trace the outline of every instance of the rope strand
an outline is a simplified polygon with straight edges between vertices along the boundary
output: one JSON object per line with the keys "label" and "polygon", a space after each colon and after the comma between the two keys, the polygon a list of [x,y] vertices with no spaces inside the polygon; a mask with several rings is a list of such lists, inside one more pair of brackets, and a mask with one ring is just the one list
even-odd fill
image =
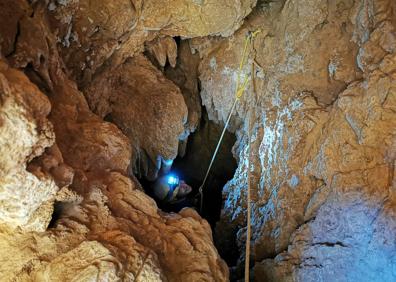
{"label": "rope strand", "polygon": [[[246,233],[245,256],[245,282],[249,282],[250,278],[250,257],[251,235],[251,188],[250,184],[251,170],[250,166],[252,150],[251,149],[252,142],[251,141],[251,134],[253,126],[253,121],[252,117],[253,109],[250,109],[249,115],[248,134],[248,159],[247,170],[248,168],[247,177],[247,229]],[[256,101],[256,107],[258,99],[256,95],[255,78],[255,66],[253,63],[251,73],[252,75],[252,90],[254,98]],[[260,30],[258,30],[252,35],[253,37],[260,32]],[[251,46],[251,50],[255,50],[252,42]],[[256,52],[254,52],[254,56],[255,57]],[[253,61],[254,62],[255,58],[254,57]]]}
{"label": "rope strand", "polygon": [[234,110],[238,100],[236,99],[235,99],[231,109],[225,125],[222,132],[218,143],[217,144],[215,151],[213,155],[210,163],[206,173],[202,184],[199,188],[199,192],[201,196],[200,210],[202,213],[203,203],[203,188],[206,182],[208,176],[210,172],[212,166],[217,155],[217,153],[220,147],[222,140],[224,136]]}
{"label": "rope strand", "polygon": [[247,167],[248,171],[247,176],[247,228],[246,235],[245,256],[245,282],[249,282],[250,270],[250,250],[251,228],[251,201],[250,180],[250,170],[251,148],[251,140],[252,119],[252,115],[251,110],[249,115],[248,142],[248,158]]}
{"label": "rope strand", "polygon": [[262,31],[259,29],[252,33],[250,31],[245,40],[244,48],[238,72],[236,88],[235,89],[235,98],[232,106],[228,116],[222,132],[211,160],[203,181],[199,188],[200,200],[200,211],[202,214],[203,206],[203,189],[208,177],[213,164],[216,157],[224,136],[227,128],[231,119],[233,113],[235,109],[236,105],[239,100],[243,95],[246,90],[249,79],[249,76],[246,76],[242,86],[240,85],[241,73],[247,59],[247,53],[249,43],[252,45],[254,37]]}
{"label": "rope strand", "polygon": [[226,131],[235,108],[238,101],[242,96],[245,91],[249,77],[246,77],[242,87],[240,85],[240,80],[241,74],[246,58],[248,44],[250,41],[252,34],[250,34],[246,37],[245,41],[243,53],[239,67],[237,79],[237,83],[235,91],[235,98],[224,127],[218,142],[210,163],[205,175],[203,182],[199,188],[200,200],[200,211],[202,214],[203,206],[203,189],[211,169],[213,164],[216,157]]}

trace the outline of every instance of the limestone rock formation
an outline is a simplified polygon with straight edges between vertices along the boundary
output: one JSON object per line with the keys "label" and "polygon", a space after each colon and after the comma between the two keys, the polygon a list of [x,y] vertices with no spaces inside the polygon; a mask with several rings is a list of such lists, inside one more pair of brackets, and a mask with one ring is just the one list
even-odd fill
{"label": "limestone rock formation", "polygon": [[179,89],[148,61],[145,57],[141,55],[127,61],[112,72],[97,76],[84,91],[91,109],[100,116],[110,120],[120,128],[129,138],[134,147],[134,155],[132,161],[135,165],[135,170],[151,179],[155,179],[163,161],[172,160],[177,158],[179,139],[186,139],[189,132],[185,132],[184,125],[187,120],[187,109],[182,95]]}
{"label": "limestone rock formation", "polygon": [[[224,281],[241,279],[245,254],[247,189],[250,185],[252,197],[251,275],[257,281],[396,281],[396,2],[392,0],[221,0],[215,1],[193,0],[100,0],[1,0],[0,5],[0,281]],[[247,90],[238,103],[229,128],[238,137],[232,151],[239,165],[234,176],[223,189],[224,202],[221,218],[216,227],[216,243],[222,254],[239,256],[230,271],[216,249],[209,224],[194,209],[185,209],[178,213],[165,213],[145,194],[133,172],[154,180],[162,165],[191,150],[198,152],[188,161],[195,164],[201,178],[212,151],[207,149],[215,142],[231,108],[246,37],[256,31],[256,36],[247,49],[248,59],[242,68],[241,79],[249,81]],[[212,123],[200,127],[202,102]],[[212,176],[218,175],[228,158],[221,158]],[[188,135],[195,132],[195,138],[186,149]]]}
{"label": "limestone rock formation", "polygon": [[[185,124],[185,133],[188,134],[195,132],[198,127],[202,117],[201,100],[199,91],[198,70],[200,59],[198,54],[192,54],[189,42],[188,40],[181,41],[178,49],[177,60],[174,68],[170,62],[171,67],[165,68],[164,72],[167,78],[173,81],[180,89],[187,107],[188,112],[187,121]],[[184,156],[187,143],[187,138],[179,143],[179,156]]]}
{"label": "limestone rock formation", "polygon": [[61,52],[66,64],[80,83],[84,85],[101,68],[105,65],[117,66],[127,58],[143,51],[145,41],[152,41],[160,35],[179,36],[186,38],[210,35],[221,35],[226,36],[232,34],[241,24],[245,16],[250,13],[257,0],[236,0],[228,1],[224,0],[212,2],[197,0],[171,0],[161,1],[123,0],[116,3],[112,1],[93,1],[83,0],[63,1],[51,0],[48,7],[52,20],[52,27],[62,45]]}
{"label": "limestone rock formation", "polygon": [[[146,43],[145,49],[153,56],[161,67],[164,67],[168,61],[172,68],[175,68],[176,64],[177,54],[178,49],[177,44],[173,38],[169,36],[164,36],[166,37],[161,37],[154,40]],[[192,75],[191,75],[191,77],[197,77]]]}
{"label": "limestone rock formation", "polygon": [[[168,1],[164,2],[152,1],[122,1],[116,4],[110,1],[53,1],[47,5],[47,12],[50,17],[51,29],[56,35],[59,44],[60,54],[78,85],[86,94],[89,103],[94,112],[103,117],[111,113],[113,120],[131,140],[134,147],[133,170],[146,176],[150,179],[154,179],[161,165],[161,159],[170,160],[175,158],[178,147],[177,142],[181,141],[180,153],[182,154],[185,149],[187,135],[196,129],[200,116],[198,92],[195,88],[192,93],[184,95],[189,111],[187,124],[184,116],[187,114],[182,101],[161,95],[160,100],[149,98],[152,92],[179,93],[176,87],[160,79],[161,73],[142,59],[129,59],[146,49],[151,54],[158,60],[159,65],[164,66],[168,59],[172,67],[176,66],[177,46],[172,36],[179,36],[184,38],[211,35],[229,36],[241,25],[245,16],[250,13],[256,2],[255,0],[241,0],[209,2],[203,1]],[[128,94],[136,91],[143,82],[147,82],[144,90],[147,101],[135,102],[135,107],[124,108],[134,98]],[[99,108],[110,102],[108,96],[114,92],[125,92],[110,99],[120,102],[112,110]],[[138,117],[143,122],[139,124],[130,122],[136,119],[136,109],[148,106],[148,111],[142,111],[138,114],[147,113],[148,117]],[[137,84],[126,77],[126,72],[132,75],[146,68],[146,74],[141,74]],[[151,124],[156,130],[146,131],[147,122],[155,122],[165,113],[162,123]],[[115,81],[117,75],[129,82],[122,86]],[[180,121],[185,125],[185,133],[180,132]],[[167,105],[167,109],[161,110],[163,102],[172,103]],[[113,80],[114,88],[108,85],[104,86],[109,80]],[[131,67],[133,60],[142,67]],[[98,92],[98,87],[107,90]],[[190,77],[196,77],[196,73],[192,73]],[[146,132],[150,138],[146,140]]]}
{"label": "limestone rock formation", "polygon": [[0,99],[1,103],[0,114],[0,152],[1,156],[0,169],[0,200],[2,204],[0,212],[0,222],[5,228],[12,229],[20,228],[24,230],[37,230],[44,231],[51,218],[54,200],[58,188],[52,178],[44,174],[37,176],[26,170],[26,163],[43,153],[45,148],[53,144],[55,137],[52,127],[47,118],[51,107],[47,98],[40,92],[36,86],[31,84],[25,76],[16,70],[10,69],[6,63],[0,61]]}
{"label": "limestone rock formation", "polygon": [[[250,169],[250,184],[253,196],[252,235],[254,273],[257,281],[371,281],[375,280],[392,281],[396,278],[393,268],[396,260],[394,183],[396,116],[395,109],[396,7],[394,1],[384,0],[362,1],[288,1],[262,2],[241,29],[229,39],[195,43],[203,58],[200,68],[203,101],[212,120],[224,122],[232,103],[238,67],[246,33],[261,29],[254,42],[248,62],[243,70],[243,77],[250,76],[251,82],[232,119],[232,131],[236,129],[239,139],[234,151],[238,154],[239,164],[235,177],[225,188],[225,200],[222,223],[219,227],[222,238],[227,238],[225,230],[238,230],[238,244],[245,240],[247,174]],[[243,258],[243,243],[240,247]]]}
{"label": "limestone rock formation", "polygon": [[[127,176],[134,144],[112,123],[104,121],[101,117],[93,113],[76,83],[68,77],[68,71],[59,55],[55,37],[50,28],[48,13],[49,6],[44,2],[29,2],[22,1],[2,3],[8,9],[0,10],[1,18],[6,24],[1,26],[1,52],[4,59],[0,64],[0,169],[0,267],[1,279],[24,281],[122,280],[129,281],[224,281],[228,279],[228,269],[214,247],[210,227],[195,211],[187,209],[178,214],[166,214],[159,210],[155,202],[143,192],[134,176]],[[187,115],[183,97],[177,87],[169,81],[170,88],[163,89],[169,96],[171,105],[178,104],[179,114],[169,121],[177,133],[175,139],[184,131],[184,121]],[[137,61],[156,79],[167,81],[142,57],[136,57]],[[164,150],[177,152],[177,148],[163,146]],[[18,16],[12,19],[4,16],[9,14]],[[61,6],[67,2],[56,1]],[[168,109],[169,104],[164,104],[164,110]]]}

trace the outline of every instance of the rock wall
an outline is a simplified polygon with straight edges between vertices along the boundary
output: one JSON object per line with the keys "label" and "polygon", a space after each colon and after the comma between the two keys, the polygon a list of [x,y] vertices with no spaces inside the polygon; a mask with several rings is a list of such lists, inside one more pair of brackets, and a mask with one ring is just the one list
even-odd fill
{"label": "rock wall", "polygon": [[162,165],[185,153],[187,136],[196,130],[201,118],[200,100],[206,108],[210,120],[222,126],[232,105],[238,70],[246,36],[249,32],[260,30],[248,52],[249,57],[241,75],[249,77],[249,87],[237,107],[229,129],[238,136],[233,152],[239,164],[235,176],[224,188],[225,201],[216,240],[223,250],[239,250],[240,259],[232,269],[231,279],[241,278],[246,227],[246,192],[248,180],[252,191],[252,276],[258,281],[396,281],[396,201],[395,196],[396,120],[396,3],[392,0],[276,0],[189,1],[179,0],[156,1],[16,0],[2,0],[0,4],[0,265],[1,281],[131,280],[140,281],[225,281],[229,279],[228,268],[215,249],[209,224],[193,210],[187,209],[177,214],[164,214],[142,190],[132,171],[154,179]]}
{"label": "rock wall", "polygon": [[[52,207],[58,188],[53,179],[42,173],[36,176],[27,170],[26,163],[43,153],[45,149],[53,144],[55,138],[52,126],[47,118],[51,107],[48,100],[22,73],[10,68],[4,62],[0,62],[1,109],[0,114],[0,152],[2,156],[0,166],[0,180],[2,208],[0,212],[1,224],[10,229],[20,228],[27,231],[32,230],[44,231],[51,218],[52,212]],[[30,189],[23,189],[23,187],[30,187]]]}
{"label": "rock wall", "polygon": [[[242,72],[250,77],[249,89],[240,102],[232,119],[231,129],[237,132],[239,139],[234,148],[239,160],[239,166],[233,180],[226,185],[224,192],[226,199],[218,232],[224,249],[239,245],[242,256],[234,275],[240,278],[244,249],[246,218],[246,187],[249,180],[253,195],[252,226],[252,259],[254,263],[253,273],[257,281],[395,281],[396,241],[395,170],[396,134],[396,2],[388,0],[348,1],[299,1],[261,1],[240,30],[228,39],[192,40],[192,47],[201,53],[200,75],[202,99],[211,119],[223,123],[231,107],[244,40],[249,31],[261,30],[254,42],[248,62]],[[230,230],[239,233],[235,241],[230,240]]]}
{"label": "rock wall", "polygon": [[[84,281],[88,280],[109,281],[228,281],[228,268],[215,249],[209,224],[192,209],[186,209],[177,214],[166,214],[159,210],[155,202],[145,194],[130,170],[136,163],[138,152],[145,152],[145,159],[140,163],[148,167],[142,172],[153,178],[160,168],[158,160],[168,160],[177,157],[179,140],[184,140],[197,125],[200,113],[174,83],[169,80],[140,53],[151,46],[155,56],[162,65],[164,55],[174,65],[176,59],[172,36],[192,37],[211,34],[228,35],[238,28],[256,1],[238,1],[214,3],[181,1],[169,1],[167,6],[155,1],[73,1],[36,1],[14,0],[0,2],[0,276],[2,281]],[[229,12],[226,21],[215,18],[225,9]]]}
{"label": "rock wall", "polygon": [[[176,44],[171,36],[177,36],[185,38],[212,35],[229,36],[241,25],[245,16],[250,13],[256,2],[255,0],[240,0],[211,2],[201,1],[159,1],[124,0],[116,4],[111,1],[57,1],[53,0],[47,6],[47,12],[49,16],[51,29],[56,36],[60,54],[67,67],[71,77],[75,79],[79,87],[85,94],[90,106],[96,114],[103,117],[111,112],[112,119],[131,140],[134,147],[134,153],[132,165],[133,170],[153,180],[161,167],[161,158],[167,161],[174,159],[178,150],[178,140],[184,142],[190,132],[194,130],[196,125],[190,126],[191,122],[198,123],[193,114],[200,105],[191,105],[189,95],[184,95],[187,103],[190,111],[189,120],[178,89],[175,85],[161,78],[164,75],[142,59],[134,63],[128,59],[146,50],[154,56],[162,67],[168,59],[172,66],[176,65],[177,49]],[[137,117],[130,114],[135,110],[143,108],[148,109],[146,117]],[[149,120],[155,128],[147,141],[147,135],[143,130]],[[136,102],[135,107],[129,108],[126,103],[138,95],[146,98],[140,98],[141,103]],[[144,72],[133,82],[126,74],[133,75],[141,71]],[[159,96],[162,92],[172,93],[179,98]],[[141,119],[141,124],[132,125],[131,120]],[[103,105],[119,101],[111,107]],[[148,95],[156,93],[156,100]],[[120,93],[114,96],[108,97],[115,92]],[[159,111],[158,106],[166,102]],[[106,83],[103,93],[98,88],[103,88]],[[180,130],[185,123],[185,131]],[[145,81],[147,86],[140,88]],[[146,103],[149,98],[152,103]],[[129,94],[133,91],[135,96]],[[146,111],[140,111],[140,115]],[[138,88],[140,93],[135,92]]]}
{"label": "rock wall", "polygon": [[127,58],[144,50],[144,43],[161,36],[181,36],[185,38],[212,35],[221,35],[226,36],[232,34],[241,24],[245,16],[249,14],[256,3],[256,0],[225,0],[210,2],[199,0],[168,0],[159,2],[154,0],[123,0],[116,3],[109,1],[97,1],[79,0],[63,1],[51,0],[48,7],[52,21],[52,27],[57,36],[57,40],[62,43],[61,52],[66,64],[80,83],[84,84],[90,81],[91,77],[103,67],[110,66],[117,66]]}
{"label": "rock wall", "polygon": [[189,134],[184,132],[184,125],[187,120],[187,108],[182,95],[178,87],[166,79],[163,74],[150,63],[142,54],[125,62],[114,71],[105,73],[96,77],[84,91],[91,109],[103,118],[110,120],[120,128],[129,138],[134,147],[134,154],[132,162],[137,164],[135,170],[153,181],[156,177],[163,161],[171,161],[177,157],[179,139],[186,139]]}

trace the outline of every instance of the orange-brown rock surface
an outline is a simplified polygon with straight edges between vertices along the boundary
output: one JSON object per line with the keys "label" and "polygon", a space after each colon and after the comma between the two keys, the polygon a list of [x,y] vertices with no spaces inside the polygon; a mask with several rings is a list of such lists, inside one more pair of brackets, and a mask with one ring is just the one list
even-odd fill
{"label": "orange-brown rock surface", "polygon": [[[139,139],[138,135],[125,135],[114,123],[103,121],[103,116],[94,114],[74,81],[68,77],[68,71],[59,55],[54,32],[49,23],[53,3],[38,2],[30,3],[20,0],[1,4],[8,9],[0,10],[4,24],[1,28],[0,99],[0,251],[0,267],[1,279],[8,281],[85,281],[89,280],[158,281],[225,281],[228,277],[228,269],[214,247],[210,227],[194,210],[184,210],[178,214],[166,214],[159,210],[155,202],[144,193],[136,179],[127,173],[131,161],[133,142],[140,141],[150,153],[166,158],[174,158],[177,153],[178,137],[185,131],[184,124],[187,118],[187,109],[179,89],[151,65],[148,60],[141,56],[127,61],[118,68],[130,68],[132,82],[139,79],[147,84],[147,89],[138,87],[137,82],[119,90],[120,104],[110,110],[115,120],[120,113],[120,121],[125,122],[129,129],[138,122],[144,109],[148,113],[146,120],[139,120],[146,130],[141,132],[140,139],[149,132],[147,126],[157,126],[152,138],[163,137],[163,148],[152,148],[149,140]],[[174,128],[175,132],[157,132],[159,116],[169,114],[168,128]],[[135,119],[122,120],[122,111],[134,102]],[[151,103],[155,103],[164,110],[158,114],[155,106],[147,107]],[[140,104],[129,96],[130,92],[140,98]],[[63,2],[57,1],[57,5],[63,6]]]}
{"label": "orange-brown rock surface", "polygon": [[52,27],[62,45],[61,52],[65,62],[79,82],[86,83],[101,68],[116,66],[127,58],[142,51],[146,41],[153,40],[161,35],[180,36],[187,38],[211,35],[231,35],[241,24],[245,16],[250,13],[257,0],[223,0],[219,1],[183,0],[168,0],[164,1],[148,0],[123,0],[116,3],[112,1],[92,1],[84,0],[62,1],[51,0],[48,7],[52,20]]}
{"label": "orange-brown rock surface", "polygon": [[177,157],[179,140],[187,138],[188,134],[185,130],[184,125],[187,120],[187,108],[179,88],[169,80],[146,59],[142,54],[126,61],[112,72],[107,72],[97,76],[84,91],[91,109],[101,117],[110,120],[120,128],[129,138],[134,147],[132,162],[137,172],[151,179],[155,179],[163,161],[172,160]]}
{"label": "orange-brown rock surface", "polygon": [[1,225],[8,229],[15,229],[19,227],[23,230],[35,230],[44,231],[52,216],[53,205],[58,188],[52,178],[45,174],[37,176],[26,170],[26,163],[43,153],[45,149],[53,144],[55,138],[52,126],[47,118],[51,107],[47,98],[23,74],[11,68],[1,60],[0,65],[1,108],[0,113],[0,132],[1,136],[0,143],[1,156],[0,169],[0,197],[2,205],[0,213]]}
{"label": "orange-brown rock surface", "polygon": [[396,255],[396,216],[394,171],[396,147],[395,78],[396,38],[396,2],[387,0],[359,1],[279,1],[260,4],[241,29],[228,39],[194,42],[203,57],[200,67],[201,95],[211,119],[224,123],[233,101],[233,93],[245,37],[248,31],[262,30],[255,39],[248,61],[243,70],[243,76],[250,76],[249,88],[239,104],[232,120],[232,128],[240,137],[235,149],[240,164],[233,180],[229,182],[224,191],[225,200],[222,222],[218,227],[220,238],[228,239],[225,231],[233,228],[239,233],[235,245],[239,244],[243,261],[246,219],[246,189],[248,168],[251,172],[249,180],[252,191],[252,259],[255,263],[254,274],[256,281],[392,281],[396,279],[394,270]]}
{"label": "orange-brown rock surface", "polygon": [[[232,266],[231,281],[242,278],[246,229],[246,188],[249,180],[252,197],[251,275],[255,281],[396,281],[396,271],[396,4],[395,0],[258,0],[165,0],[100,0],[1,0],[0,5],[0,281],[229,281],[228,267],[215,249],[209,224],[193,208],[170,214],[160,211],[154,200],[147,196],[132,172],[153,180],[163,164],[185,154],[188,135],[202,129],[192,144],[205,152],[193,156],[201,175],[211,144],[216,142],[215,130],[200,128],[202,102],[211,121],[223,126],[232,105],[245,38],[254,31],[260,31],[247,51],[249,56],[242,70],[242,80],[248,77],[249,84],[232,117],[229,129],[238,139],[232,151],[239,164],[234,176],[223,189],[224,203],[221,219],[216,228],[216,240],[223,253],[239,253],[240,259]],[[215,176],[223,165],[218,163]]]}

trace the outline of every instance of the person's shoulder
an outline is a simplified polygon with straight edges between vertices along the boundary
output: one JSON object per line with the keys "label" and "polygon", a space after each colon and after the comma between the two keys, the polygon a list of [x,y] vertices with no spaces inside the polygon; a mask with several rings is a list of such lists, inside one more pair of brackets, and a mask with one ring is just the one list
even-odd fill
{"label": "person's shoulder", "polygon": [[165,199],[167,195],[169,192],[169,186],[168,186],[166,181],[160,177],[161,178],[158,178],[154,185],[154,194],[157,199],[161,200]]}
{"label": "person's shoulder", "polygon": [[156,181],[156,182],[163,183],[167,183],[167,176],[165,175],[158,177]]}

